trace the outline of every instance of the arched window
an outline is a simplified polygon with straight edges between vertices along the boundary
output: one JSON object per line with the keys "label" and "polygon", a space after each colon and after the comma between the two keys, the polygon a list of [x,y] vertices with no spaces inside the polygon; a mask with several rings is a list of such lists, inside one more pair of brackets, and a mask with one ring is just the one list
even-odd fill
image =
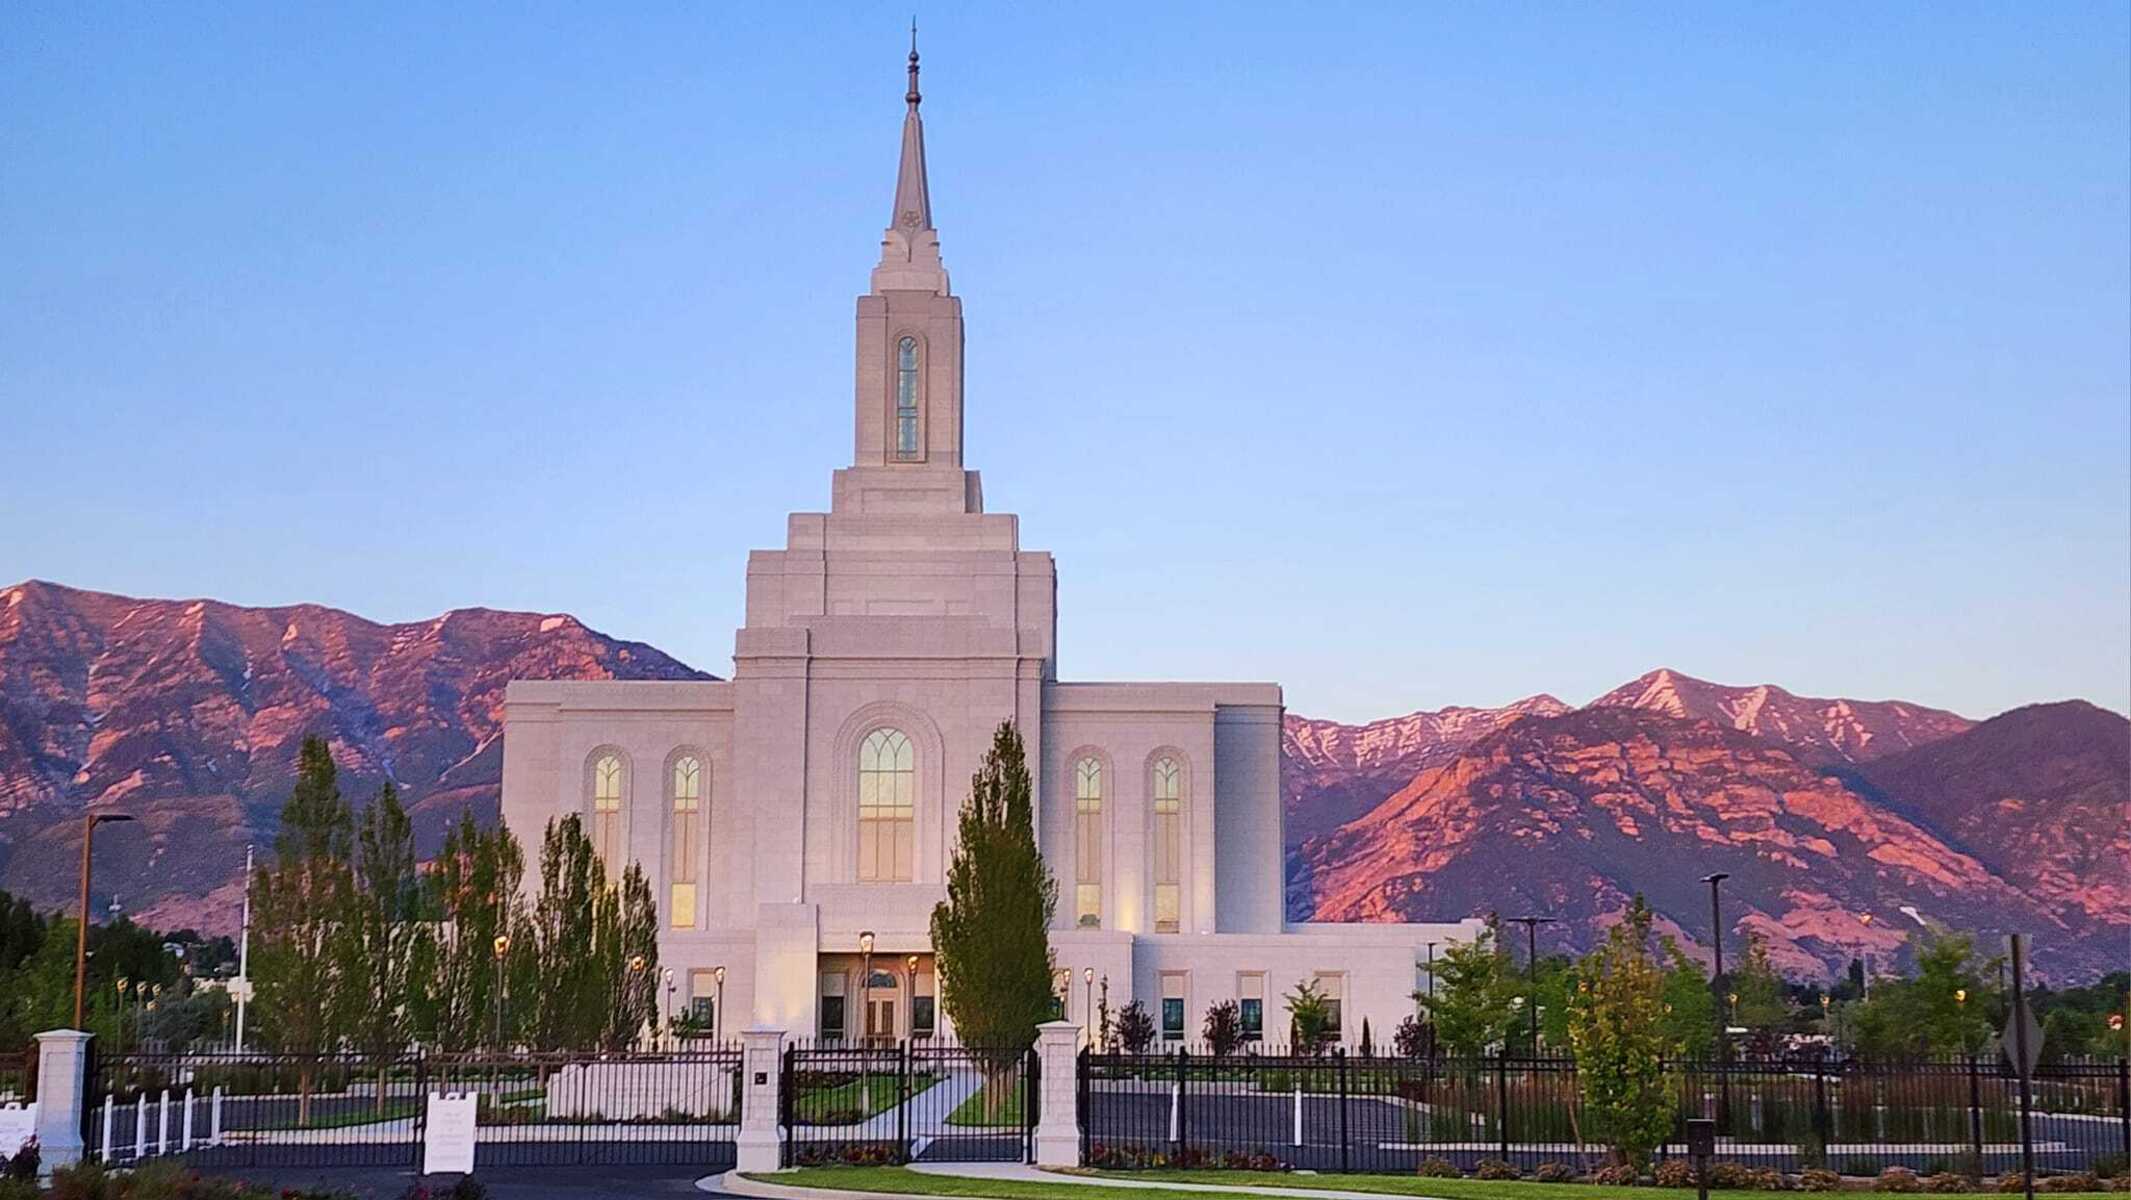
{"label": "arched window", "polygon": [[673,760],[669,779],[670,807],[668,859],[669,898],[669,924],[675,928],[693,928],[697,923],[697,896],[698,862],[701,856],[699,837],[703,790],[703,769],[701,761],[693,755],[684,755]]}
{"label": "arched window", "polygon": [[1076,926],[1101,927],[1103,866],[1102,843],[1103,772],[1101,761],[1091,755],[1080,760],[1075,769],[1076,874],[1075,902]]}
{"label": "arched window", "polygon": [[914,807],[914,750],[908,737],[897,729],[879,729],[870,734],[861,745],[858,768],[858,805],[859,831],[858,880],[873,882],[904,882],[912,879]]}
{"label": "arched window", "polygon": [[896,454],[899,459],[913,460],[919,457],[919,389],[917,344],[913,337],[904,337],[899,342],[897,356],[896,413]]}
{"label": "arched window", "polygon": [[1165,756],[1155,763],[1153,771],[1153,815],[1154,819],[1153,862],[1155,932],[1177,932],[1180,927],[1181,841],[1182,803],[1180,767],[1174,759]]}
{"label": "arched window", "polygon": [[621,815],[625,777],[625,766],[620,756],[610,752],[603,755],[593,764],[590,837],[594,852],[611,880],[617,880],[621,874],[618,857],[621,852]]}

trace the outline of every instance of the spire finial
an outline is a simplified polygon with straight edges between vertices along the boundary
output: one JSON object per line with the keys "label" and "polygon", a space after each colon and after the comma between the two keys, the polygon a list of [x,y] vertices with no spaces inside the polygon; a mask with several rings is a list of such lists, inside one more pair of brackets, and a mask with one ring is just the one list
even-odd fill
{"label": "spire finial", "polygon": [[910,27],[911,39],[911,48],[908,60],[908,89],[906,95],[906,103],[913,109],[917,108],[921,101],[918,83],[919,69],[919,56],[917,48],[917,22],[913,14]]}

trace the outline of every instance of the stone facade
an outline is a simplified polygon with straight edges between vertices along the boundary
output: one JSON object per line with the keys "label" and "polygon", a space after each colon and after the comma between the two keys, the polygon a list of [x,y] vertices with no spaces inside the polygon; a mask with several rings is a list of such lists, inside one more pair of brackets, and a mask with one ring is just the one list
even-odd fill
{"label": "stone facade", "polygon": [[[1139,997],[1168,1031],[1196,1041],[1204,1009],[1225,998],[1257,999],[1268,1038],[1281,1040],[1281,995],[1313,977],[1340,993],[1349,1040],[1369,1017],[1381,1039],[1410,1010],[1421,944],[1470,938],[1478,925],[1292,926],[1284,923],[1280,760],[1281,690],[1273,683],[1082,683],[1057,679],[1055,569],[1049,553],[1022,548],[1017,517],[985,512],[979,475],[963,466],[963,324],[932,222],[913,55],[895,202],[869,292],[858,300],[852,464],[834,472],[829,512],[791,514],[784,547],[751,554],[730,682],[512,682],[506,699],[502,814],[524,843],[535,845],[549,819],[578,812],[611,865],[643,863],[662,911],[661,963],[673,970],[676,999],[701,1011],[721,995],[728,1011],[710,1018],[726,1037],[754,1025],[803,1037],[892,1038],[947,1032],[931,970],[929,914],[941,898],[956,811],[1002,720],[1021,730],[1038,791],[1040,843],[1061,885],[1054,942],[1067,1020],[1082,1022],[1102,980],[1113,1010]],[[863,934],[872,933],[871,973],[859,978]]]}

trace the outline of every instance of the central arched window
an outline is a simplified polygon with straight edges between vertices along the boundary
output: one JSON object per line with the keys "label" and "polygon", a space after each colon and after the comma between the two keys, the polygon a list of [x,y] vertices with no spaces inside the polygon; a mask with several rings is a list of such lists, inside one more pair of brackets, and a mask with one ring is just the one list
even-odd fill
{"label": "central arched window", "polygon": [[919,391],[917,343],[914,338],[904,337],[899,341],[897,355],[896,412],[896,455],[899,459],[913,460],[919,457]]}
{"label": "central arched window", "polygon": [[618,856],[621,851],[620,827],[625,775],[625,767],[620,755],[610,752],[599,757],[593,766],[590,834],[593,850],[610,880],[619,878]]}
{"label": "central arched window", "polygon": [[669,924],[675,928],[693,928],[697,922],[697,892],[700,824],[703,792],[703,767],[699,758],[684,754],[673,761],[669,779],[670,813],[668,856],[669,900]]}
{"label": "central arched window", "polygon": [[1075,899],[1076,926],[1100,928],[1102,921],[1102,884],[1103,874],[1102,841],[1103,773],[1101,760],[1091,756],[1080,760],[1075,769],[1076,878]]}
{"label": "central arched window", "polygon": [[858,770],[858,813],[859,823],[858,880],[873,882],[904,882],[912,879],[914,808],[914,750],[908,737],[898,729],[884,728],[869,734],[860,747]]}
{"label": "central arched window", "polygon": [[1153,767],[1153,822],[1154,932],[1178,932],[1180,928],[1181,842],[1182,803],[1181,770],[1174,758],[1162,757]]}

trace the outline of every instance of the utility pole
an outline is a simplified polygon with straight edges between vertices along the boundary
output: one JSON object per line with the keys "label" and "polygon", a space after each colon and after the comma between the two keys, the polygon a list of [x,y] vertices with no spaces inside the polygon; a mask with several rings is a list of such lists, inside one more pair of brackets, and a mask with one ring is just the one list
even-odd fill
{"label": "utility pole", "polygon": [[74,998],[74,1026],[78,1031],[83,1026],[85,1017],[86,959],[86,944],[90,913],[91,856],[94,830],[98,824],[134,821],[131,815],[120,813],[99,813],[86,816],[84,822],[79,887],[79,919],[75,963]]}
{"label": "utility pole", "polygon": [[248,972],[249,937],[251,928],[251,891],[254,875],[254,847],[247,843],[246,854],[245,881],[240,938],[240,958],[237,977],[232,988],[236,1001],[235,1034],[234,1051],[241,1055],[245,1047],[247,1007],[252,990]]}
{"label": "utility pole", "polygon": [[1727,1025],[1724,1012],[1724,973],[1722,953],[1723,927],[1721,920],[1719,884],[1729,877],[1728,873],[1718,872],[1703,877],[1701,881],[1709,886],[1712,918],[1713,971],[1710,984],[1715,1014],[1718,1054],[1722,1057],[1728,1041]]}
{"label": "utility pole", "polygon": [[1557,923],[1556,918],[1536,916],[1507,918],[1508,922],[1525,925],[1528,935],[1528,989],[1527,1006],[1530,1011],[1529,1023],[1533,1057],[1538,1057],[1540,1030],[1536,990],[1536,929],[1539,925]]}

